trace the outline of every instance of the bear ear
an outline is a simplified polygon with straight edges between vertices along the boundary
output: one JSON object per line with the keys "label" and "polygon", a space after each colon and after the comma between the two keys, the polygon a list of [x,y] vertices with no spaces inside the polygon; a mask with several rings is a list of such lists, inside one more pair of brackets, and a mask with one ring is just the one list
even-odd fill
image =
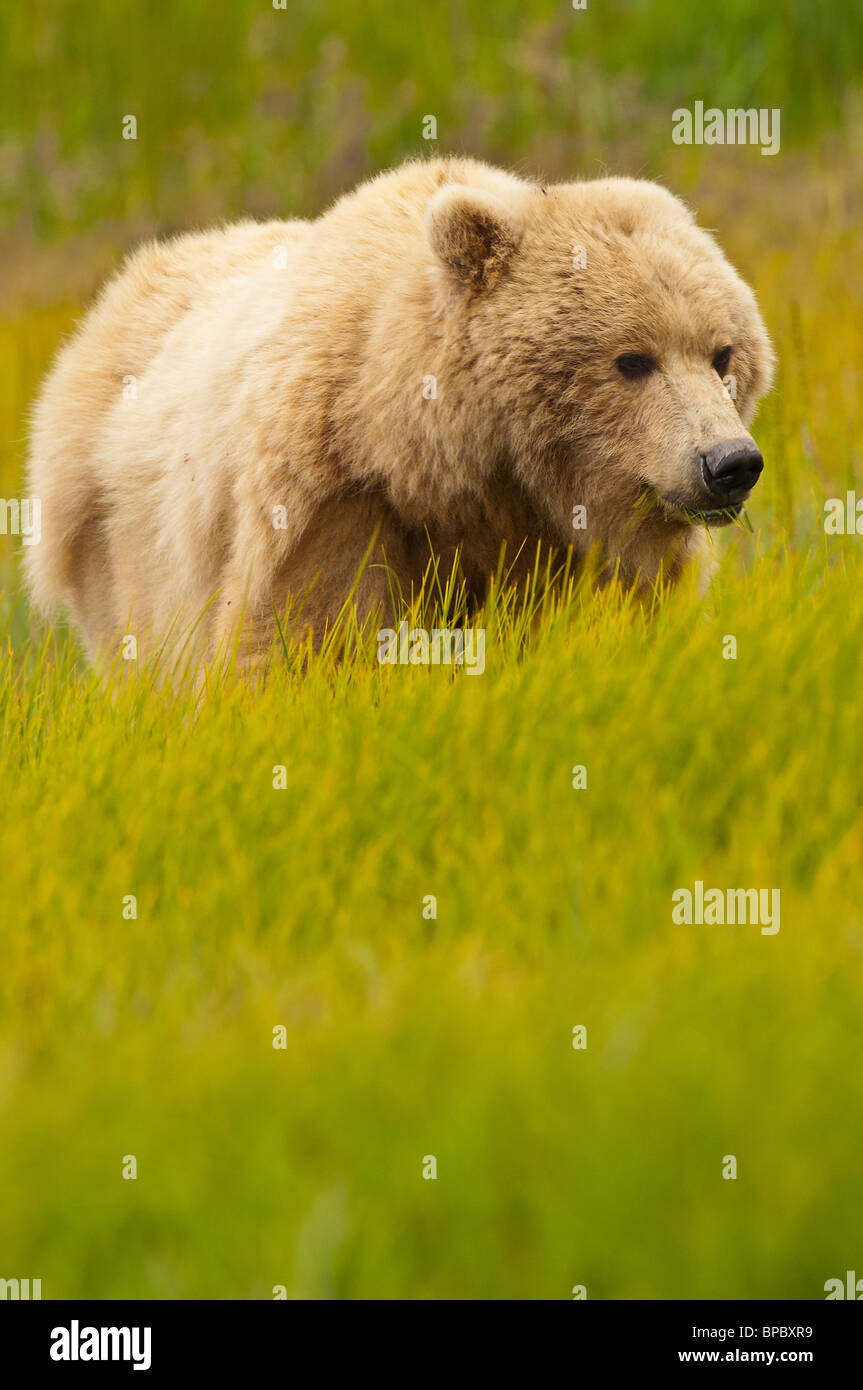
{"label": "bear ear", "polygon": [[425,222],[428,242],[439,261],[462,283],[478,288],[486,288],[494,282],[519,245],[523,232],[521,221],[499,198],[484,190],[451,183],[441,188],[432,196],[427,207]]}

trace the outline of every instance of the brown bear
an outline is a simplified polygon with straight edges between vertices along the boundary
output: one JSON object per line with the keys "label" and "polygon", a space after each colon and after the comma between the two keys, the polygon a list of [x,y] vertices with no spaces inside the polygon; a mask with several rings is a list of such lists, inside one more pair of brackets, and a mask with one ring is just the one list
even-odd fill
{"label": "brown bear", "polygon": [[293,600],[298,621],[320,635],[351,593],[364,614],[387,609],[393,592],[416,590],[432,552],[447,559],[459,547],[465,580],[480,596],[505,547],[523,568],[541,544],[600,556],[600,568],[630,584],[675,576],[704,549],[705,531],[738,515],[763,466],[747,426],[772,377],[773,353],[753,295],[682,202],[655,183],[618,178],[544,186],[467,158],[416,160],[364,183],[315,221],[248,222],[139,248],[109,285],[51,370],[34,414],[29,487],[42,504],[42,540],[28,554],[30,589],[39,608],[65,604],[94,655],[131,631],[156,639],[196,624],[212,650],[245,615],[253,651],[271,643],[277,611]]}

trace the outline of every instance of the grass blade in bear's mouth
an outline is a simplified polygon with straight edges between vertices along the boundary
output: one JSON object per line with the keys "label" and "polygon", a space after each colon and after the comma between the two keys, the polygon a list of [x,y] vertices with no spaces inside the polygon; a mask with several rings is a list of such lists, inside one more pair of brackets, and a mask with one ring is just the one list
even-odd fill
{"label": "grass blade in bear's mouth", "polygon": [[[681,520],[692,526],[701,525],[725,525],[740,521],[746,516],[743,501],[724,508],[695,508],[673,498],[665,497],[657,491],[655,495],[657,504],[670,518]],[[745,518],[750,530],[752,524]]]}
{"label": "grass blade in bear's mouth", "polygon": [[708,524],[715,523],[730,524],[739,520],[743,511],[743,503],[724,508],[693,510],[684,509],[686,517],[691,518],[692,524],[706,523]]}

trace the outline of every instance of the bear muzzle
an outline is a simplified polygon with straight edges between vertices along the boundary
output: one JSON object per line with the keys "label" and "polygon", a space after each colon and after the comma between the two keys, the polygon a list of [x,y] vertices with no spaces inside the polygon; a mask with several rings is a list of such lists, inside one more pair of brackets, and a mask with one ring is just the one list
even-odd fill
{"label": "bear muzzle", "polygon": [[721,442],[699,456],[698,461],[701,481],[711,500],[732,505],[742,504],[750,494],[759,478],[764,466],[762,455],[751,439],[742,439]]}
{"label": "bear muzzle", "polygon": [[705,450],[700,450],[694,458],[695,486],[690,496],[665,500],[676,510],[683,511],[692,522],[716,526],[726,525],[738,517],[765,467],[762,456],[751,437],[721,441]]}
{"label": "bear muzzle", "polygon": [[670,521],[699,525],[722,526],[734,521],[740,514],[764,468],[762,455],[750,436],[722,441],[696,453],[689,466],[690,487],[684,492],[668,493],[654,490],[654,496]]}

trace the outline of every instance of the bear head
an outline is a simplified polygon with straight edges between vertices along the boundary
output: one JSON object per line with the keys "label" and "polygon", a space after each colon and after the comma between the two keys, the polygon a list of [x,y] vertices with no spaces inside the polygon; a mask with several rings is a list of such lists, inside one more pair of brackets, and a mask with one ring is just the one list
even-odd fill
{"label": "bear head", "polygon": [[773,352],[753,294],[682,201],[656,183],[620,178],[543,187],[514,180],[494,188],[447,182],[427,202],[425,228],[438,314],[456,320],[464,362],[505,446],[513,473],[541,510],[558,542],[584,551],[595,544],[622,573],[654,575],[665,559],[672,567],[687,551],[693,534],[737,518],[763,470],[762,457],[748,429],[758,400],[772,382]]}

